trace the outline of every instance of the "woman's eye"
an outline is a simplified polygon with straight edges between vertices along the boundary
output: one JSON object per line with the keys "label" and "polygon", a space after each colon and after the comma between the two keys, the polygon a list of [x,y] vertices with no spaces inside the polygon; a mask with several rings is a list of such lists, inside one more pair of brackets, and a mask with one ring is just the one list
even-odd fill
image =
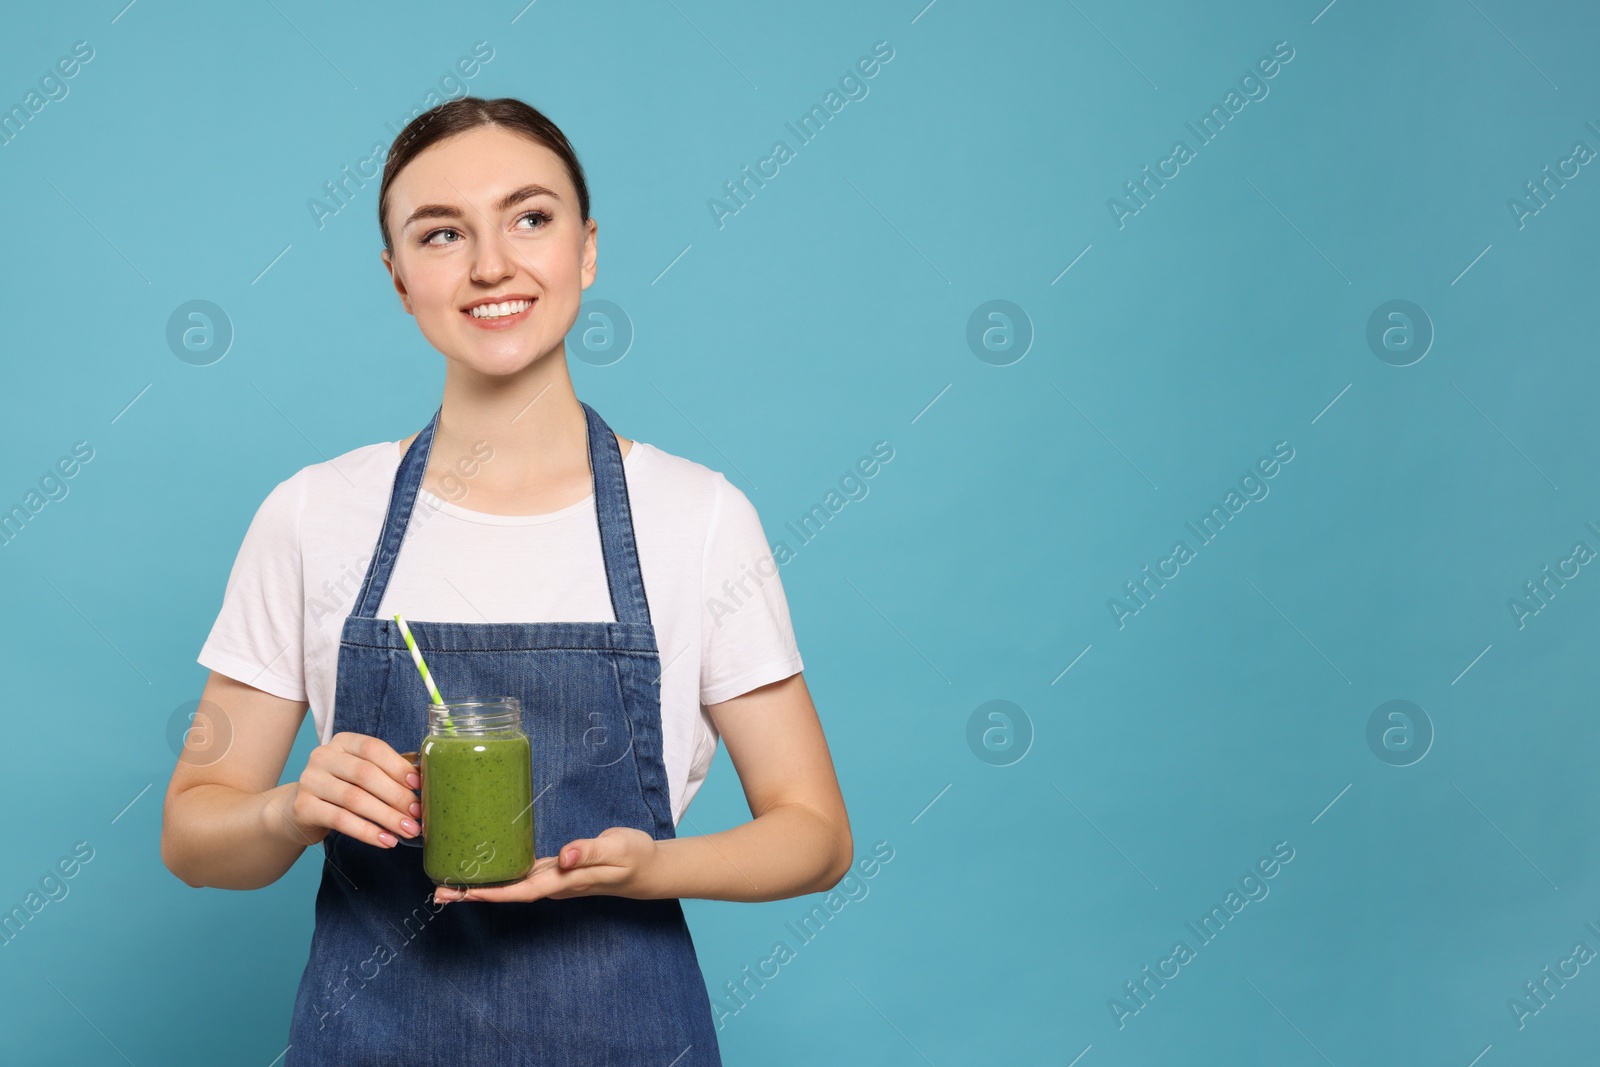
{"label": "woman's eye", "polygon": [[[450,228],[441,228],[430,232],[420,238],[419,243],[423,245],[441,246],[448,243],[459,243],[460,233]],[[542,210],[527,212],[517,218],[517,223],[532,221],[537,224],[522,228],[529,229],[542,228],[550,223],[554,217]],[[448,235],[452,240],[436,240]]]}

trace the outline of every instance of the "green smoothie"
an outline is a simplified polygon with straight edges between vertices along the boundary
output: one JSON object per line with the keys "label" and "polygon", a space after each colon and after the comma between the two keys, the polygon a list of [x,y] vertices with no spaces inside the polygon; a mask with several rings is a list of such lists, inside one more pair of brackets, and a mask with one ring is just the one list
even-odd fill
{"label": "green smoothie", "polygon": [[421,746],[424,870],[435,884],[486,886],[520,881],[531,869],[534,859],[533,822],[529,740],[523,735],[497,736],[480,734],[473,736],[429,735]]}

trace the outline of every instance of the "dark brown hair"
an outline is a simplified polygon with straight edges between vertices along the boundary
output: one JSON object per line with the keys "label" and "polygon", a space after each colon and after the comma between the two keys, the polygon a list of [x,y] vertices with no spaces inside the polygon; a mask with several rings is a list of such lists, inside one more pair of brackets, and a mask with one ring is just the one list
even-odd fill
{"label": "dark brown hair", "polygon": [[540,111],[516,98],[485,99],[467,96],[445,102],[415,117],[395,139],[386,158],[378,200],[379,223],[385,250],[393,250],[386,219],[389,190],[398,173],[424,149],[450,136],[483,126],[499,126],[522,134],[554,152],[562,161],[577,192],[581,222],[588,223],[590,202],[583,169],[569,141],[559,128]]}

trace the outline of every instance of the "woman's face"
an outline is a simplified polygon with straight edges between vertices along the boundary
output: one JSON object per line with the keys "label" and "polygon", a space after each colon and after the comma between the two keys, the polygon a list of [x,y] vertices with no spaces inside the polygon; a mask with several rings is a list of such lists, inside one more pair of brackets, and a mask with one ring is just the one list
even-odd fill
{"label": "woman's face", "polygon": [[[496,126],[484,126],[454,135],[424,149],[396,177],[389,188],[388,220],[393,248],[381,256],[404,305],[430,343],[444,355],[486,375],[510,375],[561,348],[596,272],[596,222],[581,223],[576,191],[558,155],[524,135]],[[510,309],[492,305],[511,301]],[[487,311],[511,312],[490,317]]]}

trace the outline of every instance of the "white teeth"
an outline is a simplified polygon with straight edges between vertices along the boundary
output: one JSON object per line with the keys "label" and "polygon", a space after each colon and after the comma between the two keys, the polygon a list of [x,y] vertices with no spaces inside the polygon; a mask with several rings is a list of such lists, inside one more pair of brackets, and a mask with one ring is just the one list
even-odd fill
{"label": "white teeth", "polygon": [[531,306],[532,300],[514,300],[499,303],[479,305],[470,309],[470,313],[473,317],[484,319],[502,317],[519,313]]}

